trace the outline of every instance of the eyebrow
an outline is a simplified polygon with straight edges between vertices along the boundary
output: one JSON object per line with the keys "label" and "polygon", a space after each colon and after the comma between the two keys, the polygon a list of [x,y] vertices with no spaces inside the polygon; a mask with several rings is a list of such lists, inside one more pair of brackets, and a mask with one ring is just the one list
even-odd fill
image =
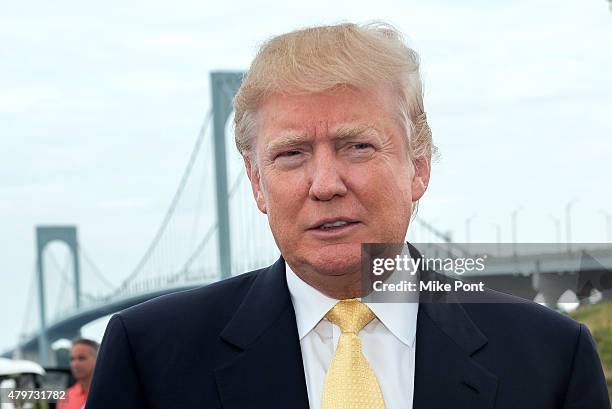
{"label": "eyebrow", "polygon": [[[296,146],[309,141],[313,137],[308,133],[289,131],[279,135],[267,144],[266,149],[268,151],[274,151],[281,148]],[[378,129],[373,124],[363,124],[353,125],[347,124],[339,127],[334,131],[332,132],[331,139],[336,142],[360,136],[369,132],[379,133]]]}
{"label": "eyebrow", "polygon": [[311,139],[307,133],[296,133],[289,131],[277,136],[266,145],[266,151],[273,151],[282,148],[287,147],[296,146],[305,142]]}

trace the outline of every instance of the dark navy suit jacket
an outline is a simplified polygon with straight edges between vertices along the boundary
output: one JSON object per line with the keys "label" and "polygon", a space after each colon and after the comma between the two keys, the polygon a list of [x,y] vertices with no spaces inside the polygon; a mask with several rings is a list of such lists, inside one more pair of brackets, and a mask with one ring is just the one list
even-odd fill
{"label": "dark navy suit jacket", "polygon": [[[212,409],[307,409],[308,400],[295,314],[286,283],[284,259],[280,258],[274,265],[201,288],[161,297],[117,313],[109,323],[102,343],[86,408],[91,409],[191,408]],[[413,409],[545,409],[560,408],[601,409],[610,408],[605,381],[593,341],[586,327],[558,313],[531,302],[521,302],[502,294],[495,294],[502,303],[485,304],[465,303],[444,304],[421,303],[418,310]]]}

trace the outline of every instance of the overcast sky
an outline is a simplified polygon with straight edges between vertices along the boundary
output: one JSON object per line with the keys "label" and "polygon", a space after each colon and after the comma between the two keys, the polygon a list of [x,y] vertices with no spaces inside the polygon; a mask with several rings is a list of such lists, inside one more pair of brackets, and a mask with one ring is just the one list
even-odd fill
{"label": "overcast sky", "polygon": [[308,25],[349,21],[385,20],[398,27],[421,56],[427,115],[442,157],[433,167],[431,185],[418,213],[442,230],[451,230],[456,241],[465,241],[465,220],[472,215],[471,241],[495,241],[494,222],[502,228],[502,241],[510,241],[510,215],[519,205],[519,241],[555,242],[555,218],[561,222],[565,241],[564,208],[569,200],[578,199],[572,209],[572,239],[579,242],[606,242],[605,212],[612,213],[612,120],[612,14],[605,0],[443,1],[393,1],[225,2],[172,0],[86,2],[74,1],[37,2],[26,0],[2,3],[0,11],[0,352],[14,345],[24,325],[24,316],[36,317],[36,302],[29,296],[35,259],[34,226],[42,224],[76,224],[84,247],[111,281],[119,283],[138,262],[165,214],[210,103],[209,72],[218,69],[246,70],[259,44],[270,36]]}

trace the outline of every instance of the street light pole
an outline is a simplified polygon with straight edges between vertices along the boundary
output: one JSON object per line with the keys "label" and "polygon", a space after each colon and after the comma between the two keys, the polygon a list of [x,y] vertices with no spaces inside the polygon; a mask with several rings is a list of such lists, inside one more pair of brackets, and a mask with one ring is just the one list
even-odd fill
{"label": "street light pole", "polygon": [[566,219],[566,231],[567,247],[567,251],[571,253],[571,209],[573,205],[577,202],[577,199],[573,199],[567,203],[565,207]]}
{"label": "street light pole", "polygon": [[466,249],[469,254],[470,252],[470,246],[469,244],[471,239],[470,234],[471,226],[471,222],[476,216],[476,214],[473,214],[473,215],[467,218],[465,223],[466,233]]}
{"label": "street light pole", "polygon": [[607,241],[608,243],[612,243],[612,215],[608,212],[602,209],[600,212],[605,218],[606,220],[606,235]]}
{"label": "street light pole", "polygon": [[557,246],[558,246],[561,241],[561,224],[560,220],[552,215],[549,215],[549,218],[554,222],[555,226],[555,234]]}
{"label": "street light pole", "polygon": [[467,218],[465,223],[466,229],[466,243],[470,243],[470,236],[471,222],[476,216],[476,214],[473,214],[473,215]]}
{"label": "street light pole", "polygon": [[491,223],[491,225],[496,231],[497,252],[498,257],[502,256],[501,255],[501,227],[499,224],[495,223]]}
{"label": "street light pole", "polygon": [[513,252],[513,256],[517,257],[517,218],[518,214],[523,208],[522,204],[512,212],[511,218],[512,232]]}

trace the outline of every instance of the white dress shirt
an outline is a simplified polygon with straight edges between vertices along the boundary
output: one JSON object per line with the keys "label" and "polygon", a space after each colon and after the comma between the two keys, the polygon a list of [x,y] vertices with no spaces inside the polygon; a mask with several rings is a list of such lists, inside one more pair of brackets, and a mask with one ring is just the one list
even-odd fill
{"label": "white dress shirt", "polygon": [[[417,320],[418,303],[375,303],[367,304],[376,317],[359,332],[363,353],[377,377],[384,397],[386,409],[412,409],[414,385],[416,324]],[[320,409],[325,376],[336,347],[341,332],[338,326],[325,319],[325,314],[339,301],[323,294],[299,278],[286,263],[286,278],[296,316],[310,409]]]}

